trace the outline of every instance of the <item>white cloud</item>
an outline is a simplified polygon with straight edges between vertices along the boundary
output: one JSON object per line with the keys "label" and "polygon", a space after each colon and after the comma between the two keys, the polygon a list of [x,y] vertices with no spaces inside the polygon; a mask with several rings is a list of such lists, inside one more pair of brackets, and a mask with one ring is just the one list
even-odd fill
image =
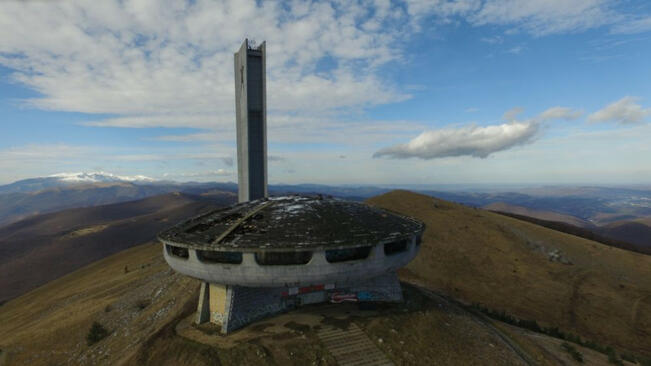
{"label": "white cloud", "polygon": [[553,107],[546,110],[540,114],[539,118],[543,120],[559,119],[572,120],[579,118],[584,113],[578,110],[574,110],[570,108],[564,107],[560,107],[556,106],[558,107]]}
{"label": "white cloud", "polygon": [[[474,26],[491,25],[502,25],[508,27],[512,31],[522,31],[539,36],[557,33],[580,31],[622,21],[622,16],[613,10],[613,0],[528,0],[524,1],[520,0],[407,0],[409,14],[417,18],[421,18],[428,15],[434,15],[447,20],[453,17],[461,17]],[[501,43],[501,39],[493,38],[485,38],[488,43]]]}
{"label": "white cloud", "polygon": [[208,178],[215,177],[232,176],[234,172],[223,169],[216,169],[218,170],[205,171],[201,171],[178,173],[164,173],[163,176],[165,178],[174,178],[178,179],[187,178]]}
{"label": "white cloud", "polygon": [[542,35],[572,31],[584,30],[607,24],[613,21],[614,14],[609,7],[609,1],[603,0],[576,0],[572,1],[558,0],[531,0],[525,1],[503,0],[495,0],[491,1],[485,1],[481,9],[468,17],[474,25],[497,24],[511,26],[536,35]]}
{"label": "white cloud", "polygon": [[482,41],[486,43],[493,44],[500,44],[504,42],[504,37],[502,36],[493,36],[489,37],[482,37],[481,40]]}
{"label": "white cloud", "polygon": [[205,142],[212,141],[210,142],[221,141],[233,141],[235,137],[232,130],[227,133],[205,132],[201,133],[197,133],[181,135],[168,135],[158,136],[151,139],[158,141],[179,142]]}
{"label": "white cloud", "polygon": [[511,48],[510,48],[505,51],[507,53],[513,54],[516,55],[520,54],[524,48],[524,46],[516,46]]}
{"label": "white cloud", "polygon": [[48,144],[44,145],[40,144],[30,144],[28,145],[8,148],[0,151],[0,161],[4,161],[8,162],[17,163],[29,161],[32,162],[43,162],[51,160],[70,158],[76,156],[89,154],[94,149],[84,146],[75,146],[64,144]]}
{"label": "white cloud", "polygon": [[393,146],[379,150],[373,155],[374,157],[405,158],[416,157],[424,159],[430,159],[455,156],[469,156],[485,158],[493,153],[531,142],[538,131],[539,125],[533,121],[526,122],[513,122],[497,125],[483,127],[477,126],[469,126],[456,129],[450,128],[424,132],[407,143]]}
{"label": "white cloud", "polygon": [[505,121],[515,121],[518,115],[522,114],[524,110],[522,107],[515,107],[508,110],[503,114],[502,119]]}
{"label": "white cloud", "polygon": [[[0,14],[0,63],[16,71],[10,77],[43,95],[24,102],[40,109],[110,114],[117,117],[87,122],[92,126],[135,127],[173,127],[181,125],[201,128],[231,124],[234,111],[232,71],[233,53],[245,37],[268,41],[268,99],[270,112],[318,114],[327,111],[358,108],[403,100],[410,97],[386,82],[377,72],[377,67],[402,57],[395,42],[403,36],[401,25],[406,24],[399,6],[379,2],[373,10],[357,2],[289,3],[242,1],[170,1],[160,2],[77,1],[63,2],[4,2]],[[316,65],[323,59],[332,59],[334,66],[327,70],[319,70]]]}
{"label": "white cloud", "polygon": [[577,119],[582,113],[565,107],[552,107],[532,119],[520,121],[516,118],[524,111],[518,106],[505,112],[502,119],[507,122],[499,125],[479,126],[474,125],[457,128],[447,128],[423,132],[405,144],[400,144],[381,149],[372,155],[375,157],[384,157],[401,159],[415,157],[423,159],[430,159],[460,156],[468,156],[485,158],[494,153],[533,142],[537,135],[543,122],[553,119]]}
{"label": "white cloud", "polygon": [[612,32],[615,33],[630,34],[646,32],[651,31],[651,16],[643,16],[645,17],[634,18],[625,22],[623,22],[613,27]]}
{"label": "white cloud", "polygon": [[[40,109],[110,114],[115,117],[88,121],[85,125],[101,127],[187,127],[211,129],[231,127],[234,108],[232,81],[232,55],[244,37],[268,41],[268,99],[270,116],[299,118],[316,116],[400,101],[410,98],[407,87],[401,90],[392,84],[378,71],[381,65],[405,58],[402,42],[410,36],[411,26],[429,14],[441,17],[461,16],[473,25],[502,24],[541,34],[578,30],[604,24],[612,12],[605,0],[554,1],[470,0],[408,0],[406,5],[385,1],[370,3],[359,1],[293,2],[286,4],[248,0],[211,1],[97,2],[79,0],[64,2],[4,2],[0,14],[0,64],[15,70],[11,78],[42,94],[23,102]],[[317,65],[324,60],[331,61],[332,67],[321,70]],[[502,42],[502,36],[485,38],[488,42]]]}
{"label": "white cloud", "polygon": [[651,115],[651,108],[644,108],[635,102],[640,98],[628,96],[612,103],[588,116],[588,122],[615,122],[621,124],[634,124],[644,122],[645,117]]}

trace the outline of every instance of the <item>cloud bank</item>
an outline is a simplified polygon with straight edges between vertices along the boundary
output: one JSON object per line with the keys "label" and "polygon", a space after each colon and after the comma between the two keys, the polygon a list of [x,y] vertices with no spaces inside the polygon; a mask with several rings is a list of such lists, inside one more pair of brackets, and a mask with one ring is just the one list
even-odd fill
{"label": "cloud bank", "polygon": [[404,44],[427,19],[434,18],[445,22],[456,16],[474,26],[499,25],[537,35],[583,30],[610,24],[637,29],[648,20],[635,18],[631,20],[615,11],[611,0],[550,1],[546,0],[512,1],[508,0],[426,0],[386,1],[258,2],[251,0],[205,1],[80,1],[59,2],[3,2],[0,14],[0,64],[14,70],[10,78],[37,92],[40,96],[23,100],[28,105],[39,109],[113,115],[109,118],[89,120],[86,125],[100,127],[157,127],[232,128],[233,103],[232,56],[244,37],[268,41],[268,92],[270,118],[333,116],[345,111],[406,100],[411,96],[407,90],[397,87],[382,74],[381,67],[391,62],[402,62],[406,56]]}
{"label": "cloud bank", "polygon": [[600,122],[614,122],[620,124],[633,124],[642,123],[647,116],[651,115],[651,108],[644,108],[635,102],[640,99],[639,98],[628,96],[612,103],[588,116],[588,121],[593,123]]}
{"label": "cloud bank", "polygon": [[518,122],[485,127],[471,126],[455,129],[444,129],[424,132],[407,143],[385,148],[376,152],[373,157],[385,157],[401,159],[413,157],[424,159],[430,159],[465,155],[482,158],[487,158],[490,154],[530,142],[538,130],[538,125],[534,123]]}
{"label": "cloud bank", "polygon": [[533,142],[538,133],[543,122],[554,119],[574,119],[580,116],[582,112],[563,107],[555,107],[548,109],[533,119],[518,121],[516,117],[524,111],[516,107],[504,113],[503,118],[507,122],[499,125],[479,126],[474,125],[457,128],[447,128],[424,132],[408,142],[381,149],[373,154],[374,158],[384,157],[393,159],[418,158],[429,160],[438,158],[464,156],[468,156],[480,158],[485,158],[494,153]]}
{"label": "cloud bank", "polygon": [[567,32],[574,32],[625,21],[624,16],[614,10],[614,2],[607,0],[577,0],[573,1],[553,0],[530,0],[524,1],[502,0],[407,0],[409,13],[417,17],[426,14],[435,14],[444,18],[460,17],[469,23],[476,26],[489,25],[501,25],[509,27],[511,31],[522,31],[538,36]]}

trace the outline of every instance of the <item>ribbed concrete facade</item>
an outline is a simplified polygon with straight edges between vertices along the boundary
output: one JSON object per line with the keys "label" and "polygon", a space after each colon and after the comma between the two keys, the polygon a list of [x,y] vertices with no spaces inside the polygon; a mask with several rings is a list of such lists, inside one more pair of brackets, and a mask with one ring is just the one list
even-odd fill
{"label": "ribbed concrete facade", "polygon": [[257,263],[253,252],[242,253],[242,263],[238,264],[218,263],[209,263],[203,262],[198,258],[196,250],[189,249],[188,258],[184,258],[172,255],[170,250],[164,250],[165,259],[175,270],[188,276],[205,280],[214,283],[255,287],[295,287],[329,283],[343,286],[377,276],[387,272],[394,271],[410,262],[418,252],[417,240],[421,234],[417,233],[403,251],[390,255],[385,254],[384,244],[375,245],[371,250],[367,258],[337,263],[329,263],[326,259],[325,250],[311,252],[312,257],[307,264],[281,265],[261,265]]}
{"label": "ribbed concrete facade", "polygon": [[234,57],[236,113],[237,145],[238,171],[238,201],[242,202],[267,197],[267,160],[266,127],[266,51],[264,42],[257,48],[251,47],[246,39]]}

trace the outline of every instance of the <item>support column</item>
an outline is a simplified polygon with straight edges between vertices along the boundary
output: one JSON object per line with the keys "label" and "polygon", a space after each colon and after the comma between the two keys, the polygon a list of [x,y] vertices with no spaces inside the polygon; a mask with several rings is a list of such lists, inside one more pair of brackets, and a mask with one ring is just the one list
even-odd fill
{"label": "support column", "polygon": [[395,271],[391,271],[370,279],[334,288],[325,288],[320,291],[313,291],[305,293],[293,292],[287,287],[257,288],[217,284],[204,282],[201,288],[197,313],[197,323],[200,324],[208,321],[221,326],[221,334],[227,334],[257,320],[283,312],[302,305],[329,301],[330,297],[340,292],[344,296],[352,296],[357,302],[403,302],[402,292],[399,280]]}
{"label": "support column", "polygon": [[210,321],[215,324],[222,325],[224,324],[227,318],[229,307],[229,302],[228,293],[231,286],[224,285],[211,283],[209,287],[210,301]]}
{"label": "support column", "polygon": [[200,290],[199,297],[197,312],[196,317],[196,324],[201,324],[210,321],[210,317],[209,298],[210,300],[209,291],[209,282],[202,282]]}

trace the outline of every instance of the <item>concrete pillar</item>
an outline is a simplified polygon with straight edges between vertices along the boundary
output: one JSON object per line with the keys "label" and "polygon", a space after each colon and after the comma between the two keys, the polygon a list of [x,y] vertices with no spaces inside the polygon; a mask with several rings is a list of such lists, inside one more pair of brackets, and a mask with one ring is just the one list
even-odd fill
{"label": "concrete pillar", "polygon": [[228,286],[219,284],[215,284],[211,283],[209,287],[210,299],[210,321],[216,324],[222,324],[227,316],[228,309],[229,307],[227,301],[227,292]]}
{"label": "concrete pillar", "polygon": [[199,295],[199,299],[196,317],[196,324],[201,324],[210,321],[209,293],[209,282],[202,282]]}
{"label": "concrete pillar", "polygon": [[236,113],[237,145],[238,171],[238,202],[244,202],[261,198],[268,196],[267,186],[266,100],[266,54],[264,41],[260,46],[255,48],[250,46],[246,39],[234,57]]}

